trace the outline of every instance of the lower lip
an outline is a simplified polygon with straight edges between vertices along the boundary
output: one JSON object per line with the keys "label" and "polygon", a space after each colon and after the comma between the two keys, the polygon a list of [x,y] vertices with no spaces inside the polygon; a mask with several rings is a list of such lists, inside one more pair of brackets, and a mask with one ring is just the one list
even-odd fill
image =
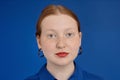
{"label": "lower lip", "polygon": [[69,54],[67,53],[57,53],[56,55],[59,57],[63,58],[67,56]]}

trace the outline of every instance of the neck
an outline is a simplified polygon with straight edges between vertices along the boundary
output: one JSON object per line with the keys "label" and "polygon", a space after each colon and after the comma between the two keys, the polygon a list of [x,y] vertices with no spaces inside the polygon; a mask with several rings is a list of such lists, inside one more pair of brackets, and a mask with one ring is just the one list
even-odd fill
{"label": "neck", "polygon": [[68,79],[72,74],[74,71],[74,63],[72,61],[70,64],[61,66],[59,65],[58,65],[47,63],[47,70],[58,80],[68,80]]}

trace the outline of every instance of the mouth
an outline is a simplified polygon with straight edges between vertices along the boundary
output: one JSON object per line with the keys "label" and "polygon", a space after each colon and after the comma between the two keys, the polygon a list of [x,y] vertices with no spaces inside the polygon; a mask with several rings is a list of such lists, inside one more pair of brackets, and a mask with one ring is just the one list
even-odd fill
{"label": "mouth", "polygon": [[57,56],[61,58],[67,57],[66,56],[70,53],[64,52],[60,52],[56,53]]}

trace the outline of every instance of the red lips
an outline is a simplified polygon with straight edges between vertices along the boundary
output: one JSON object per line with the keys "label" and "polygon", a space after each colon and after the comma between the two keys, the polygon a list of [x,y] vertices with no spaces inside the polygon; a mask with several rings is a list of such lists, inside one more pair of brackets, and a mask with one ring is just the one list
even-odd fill
{"label": "red lips", "polygon": [[66,52],[60,52],[55,54],[59,57],[65,57],[69,54]]}

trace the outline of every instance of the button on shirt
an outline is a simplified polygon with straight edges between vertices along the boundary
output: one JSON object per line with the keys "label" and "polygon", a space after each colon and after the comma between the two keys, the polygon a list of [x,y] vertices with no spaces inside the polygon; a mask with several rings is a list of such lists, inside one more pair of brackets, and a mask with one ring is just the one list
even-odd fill
{"label": "button on shirt", "polygon": [[[102,78],[98,76],[91,73],[89,73],[83,70],[77,65],[75,63],[75,68],[74,72],[68,80],[104,80]],[[29,77],[26,79],[24,80],[58,80],[56,79],[50,74],[46,68],[46,63],[40,70],[37,74],[34,75]]]}

